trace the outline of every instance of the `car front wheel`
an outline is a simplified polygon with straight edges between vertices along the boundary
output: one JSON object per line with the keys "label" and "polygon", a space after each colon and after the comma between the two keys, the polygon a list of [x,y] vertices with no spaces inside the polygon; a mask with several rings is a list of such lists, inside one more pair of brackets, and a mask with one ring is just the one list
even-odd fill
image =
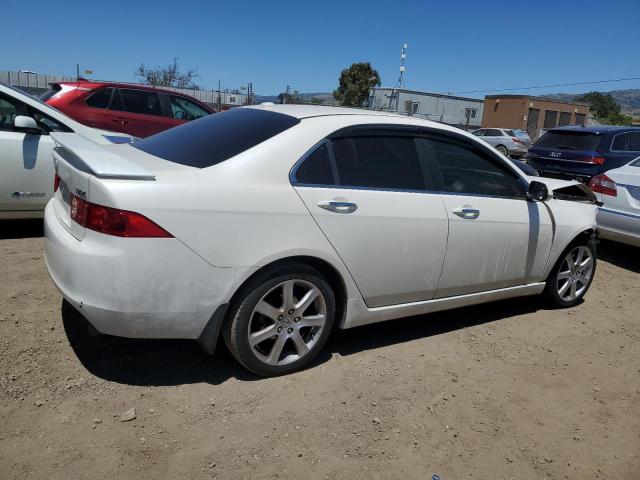
{"label": "car front wheel", "polygon": [[579,303],[588,290],[595,275],[597,258],[595,246],[593,240],[589,239],[588,241],[574,243],[565,250],[558,261],[547,281],[546,290],[547,297],[555,306],[564,307],[571,307]]}
{"label": "car front wheel", "polygon": [[227,345],[233,356],[250,371],[262,376],[275,376],[299,370],[315,358],[326,342],[333,325],[335,313],[335,297],[329,284],[321,273],[305,265],[292,265],[265,272],[244,288],[232,309],[223,333]]}

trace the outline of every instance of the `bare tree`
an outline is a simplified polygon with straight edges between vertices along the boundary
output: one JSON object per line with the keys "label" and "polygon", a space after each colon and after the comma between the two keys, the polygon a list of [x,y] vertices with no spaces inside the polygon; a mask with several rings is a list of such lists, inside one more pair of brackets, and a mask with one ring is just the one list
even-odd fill
{"label": "bare tree", "polygon": [[198,78],[197,69],[190,69],[185,72],[179,72],[178,58],[174,58],[173,62],[165,67],[157,66],[154,68],[148,67],[141,63],[134,73],[145,83],[152,86],[158,86],[184,88],[197,89],[201,89],[193,80]]}

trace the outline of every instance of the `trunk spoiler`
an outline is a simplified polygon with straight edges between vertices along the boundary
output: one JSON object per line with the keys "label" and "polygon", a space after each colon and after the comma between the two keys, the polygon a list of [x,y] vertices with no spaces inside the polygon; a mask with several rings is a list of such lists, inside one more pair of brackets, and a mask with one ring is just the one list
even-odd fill
{"label": "trunk spoiler", "polygon": [[56,153],[74,167],[99,178],[114,179],[155,180],[155,175],[137,164],[82,136],[74,133],[53,132],[49,134],[56,144],[54,151],[54,162],[56,162]]}

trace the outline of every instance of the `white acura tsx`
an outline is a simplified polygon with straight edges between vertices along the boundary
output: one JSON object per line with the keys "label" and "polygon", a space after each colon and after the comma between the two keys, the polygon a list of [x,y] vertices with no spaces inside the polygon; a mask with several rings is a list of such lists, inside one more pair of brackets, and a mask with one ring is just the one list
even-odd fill
{"label": "white acura tsx", "polygon": [[518,296],[544,293],[556,306],[575,306],[586,293],[595,274],[595,197],[586,187],[572,182],[524,176],[509,160],[472,135],[441,124],[387,113],[326,107],[265,105],[237,109],[203,118],[128,145],[100,146],[74,133],[55,133],[56,194],[45,209],[45,248],[48,271],[63,295],[101,333],[128,337],[197,339],[212,354],[220,332],[233,355],[247,368],[260,375],[276,375],[300,369],[318,354],[334,327],[344,328]]}

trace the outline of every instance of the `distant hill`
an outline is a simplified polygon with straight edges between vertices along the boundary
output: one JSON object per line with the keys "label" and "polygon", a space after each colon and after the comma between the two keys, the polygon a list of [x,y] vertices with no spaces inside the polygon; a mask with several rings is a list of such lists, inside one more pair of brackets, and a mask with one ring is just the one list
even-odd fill
{"label": "distant hill", "polygon": [[[621,106],[621,113],[635,117],[640,117],[640,89],[629,89],[625,90],[615,90],[601,93],[610,93],[618,104]],[[562,93],[558,94],[552,94],[544,95],[545,97],[568,101],[573,101],[580,94],[571,94]]]}

